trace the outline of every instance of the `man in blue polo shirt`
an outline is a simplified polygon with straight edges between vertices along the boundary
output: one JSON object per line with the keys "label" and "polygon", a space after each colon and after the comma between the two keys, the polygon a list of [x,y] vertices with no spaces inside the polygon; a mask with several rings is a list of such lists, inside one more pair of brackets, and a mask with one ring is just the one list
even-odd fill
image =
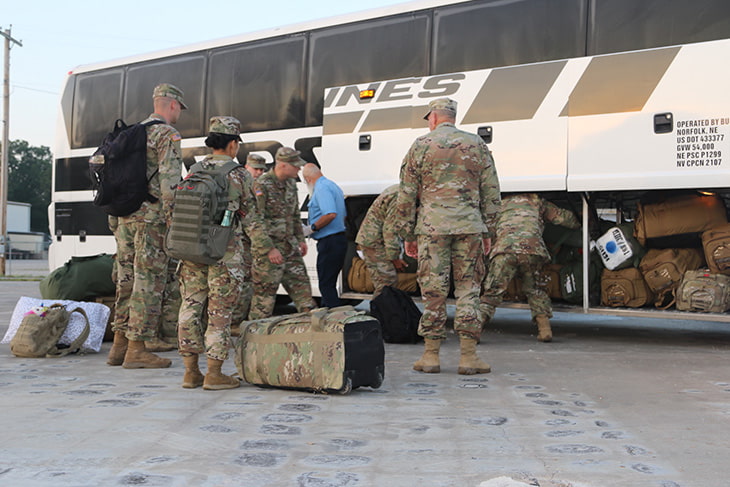
{"label": "man in blue polo shirt", "polygon": [[343,267],[347,246],[347,242],[345,234],[345,222],[346,210],[343,192],[334,182],[324,177],[319,167],[312,163],[308,163],[303,167],[302,175],[308,186],[311,195],[308,208],[308,221],[309,227],[304,228],[304,234],[317,240],[317,270],[322,307],[336,307],[340,305],[340,300],[336,289],[337,278]]}

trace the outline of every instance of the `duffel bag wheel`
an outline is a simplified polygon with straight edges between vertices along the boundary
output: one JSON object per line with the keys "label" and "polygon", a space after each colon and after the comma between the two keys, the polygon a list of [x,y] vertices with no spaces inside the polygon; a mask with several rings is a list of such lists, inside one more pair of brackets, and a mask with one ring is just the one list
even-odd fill
{"label": "duffel bag wheel", "polygon": [[349,377],[345,377],[345,381],[342,389],[341,389],[337,392],[342,395],[346,395],[349,394],[352,390],[352,379]]}
{"label": "duffel bag wheel", "polygon": [[384,374],[382,370],[378,370],[376,380],[369,386],[374,389],[380,388],[384,380]]}

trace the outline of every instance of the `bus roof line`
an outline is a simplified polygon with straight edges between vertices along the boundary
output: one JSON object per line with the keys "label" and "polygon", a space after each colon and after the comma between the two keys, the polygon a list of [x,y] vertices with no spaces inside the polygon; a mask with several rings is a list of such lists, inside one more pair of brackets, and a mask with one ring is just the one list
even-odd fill
{"label": "bus roof line", "polygon": [[467,2],[471,0],[416,0],[408,2],[317,19],[293,24],[234,35],[143,53],[96,63],[91,63],[77,66],[69,71],[68,75],[83,73],[116,66],[130,64],[182,54],[208,50],[240,43],[302,33],[332,26],[336,26],[384,17],[396,14],[412,12],[442,6],[454,5]]}

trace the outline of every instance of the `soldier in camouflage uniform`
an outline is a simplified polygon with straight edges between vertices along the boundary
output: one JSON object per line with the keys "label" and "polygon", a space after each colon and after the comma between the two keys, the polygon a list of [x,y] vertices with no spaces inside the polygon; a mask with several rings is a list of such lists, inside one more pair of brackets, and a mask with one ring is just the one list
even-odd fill
{"label": "soldier in camouflage uniform", "polygon": [[265,160],[262,156],[253,153],[249,153],[246,160],[245,166],[253,178],[254,180],[263,174],[266,170],[266,164]]}
{"label": "soldier in camouflage uniform", "polygon": [[[251,242],[248,236],[244,233],[243,239],[244,253],[244,280],[241,292],[241,297],[237,303],[232,322],[231,331],[232,335],[237,336],[240,334],[240,323],[248,318],[253,292],[253,288],[251,280],[252,257],[251,250]],[[265,160],[262,156],[253,153],[249,153],[246,159],[245,167],[254,181],[265,172],[266,168]]]}
{"label": "soldier in camouflage uniform", "polygon": [[281,283],[293,301],[299,312],[309,311],[315,307],[312,297],[310,284],[303,258],[307,251],[307,246],[304,240],[296,185],[294,180],[306,162],[299,157],[300,152],[288,147],[282,147],[276,152],[274,168],[261,176],[254,182],[254,192],[259,210],[263,217],[267,232],[273,242],[271,246],[258,252],[254,245],[252,274],[254,293],[249,314],[249,320],[267,318],[273,314],[277,289]]}
{"label": "soldier in camouflage uniform", "polygon": [[552,341],[552,333],[549,320],[552,316],[551,301],[545,290],[541,277],[542,268],[550,257],[542,237],[545,220],[571,228],[578,228],[581,224],[572,212],[560,208],[534,193],[511,194],[503,198],[501,210],[497,225],[495,245],[492,249],[488,275],[484,281],[481,299],[481,310],[485,324],[491,320],[511,280],[517,275],[522,281],[522,288],[531,310],[532,320],[538,325],[538,341],[547,342]]}
{"label": "soldier in camouflage uniform", "polygon": [[356,237],[356,241],[363,255],[364,261],[374,287],[373,298],[379,295],[385,286],[397,287],[398,283],[397,272],[405,271],[407,264],[401,257],[401,241],[394,229],[396,218],[395,212],[399,185],[395,184],[387,188],[377,197],[368,210]]}
{"label": "soldier in camouflage uniform", "polygon": [[[221,368],[229,353],[231,320],[240,297],[242,285],[245,279],[243,237],[245,233],[253,243],[254,248],[271,247],[271,241],[264,231],[264,227],[253,197],[251,175],[240,165],[228,174],[228,209],[233,211],[233,234],[223,258],[215,264],[208,265],[181,260],[180,277],[182,300],[179,316],[179,352],[182,356],[186,368],[182,388],[195,388],[201,385],[208,390],[217,390],[234,388],[240,385],[238,379],[222,374]],[[211,169],[231,162],[238,152],[240,140],[240,122],[233,117],[225,116],[211,117],[209,135],[204,143],[214,151],[200,162],[204,169]],[[207,355],[207,372],[204,378],[199,369],[198,359],[201,352]]]}
{"label": "soldier in camouflage uniform", "polygon": [[415,370],[430,373],[440,373],[439,351],[441,341],[446,338],[446,301],[450,286],[450,275],[454,276],[456,307],[454,328],[459,336],[461,352],[458,373],[465,375],[490,372],[490,366],[476,356],[476,345],[481,333],[481,323],[479,317],[479,299],[480,287],[484,274],[484,255],[490,251],[492,233],[498,212],[500,201],[499,183],[495,167],[486,143],[476,135],[455,128],[456,102],[447,98],[431,100],[426,118],[431,131],[414,142],[402,163],[397,208],[399,234],[404,238],[406,254],[419,259],[418,278],[426,308],[419,324],[419,334],[425,338],[425,350],[423,356],[413,365]]}
{"label": "soldier in camouflage uniform", "polygon": [[108,365],[121,365],[125,368],[162,368],[170,366],[171,361],[149,352],[145,349],[145,342],[156,336],[161,317],[161,302],[166,282],[168,258],[164,250],[164,241],[173,193],[171,187],[179,181],[182,166],[180,133],[171,125],[177,122],[182,110],[187,108],[183,100],[183,92],[174,85],[164,83],[155,87],[153,93],[154,112],[143,123],[154,120],[164,122],[147,127],[147,173],[149,181],[149,193],[157,200],[143,202],[141,207],[129,216],[119,217],[116,231],[118,272],[117,279],[117,291],[113,329],[115,336],[107,361]]}

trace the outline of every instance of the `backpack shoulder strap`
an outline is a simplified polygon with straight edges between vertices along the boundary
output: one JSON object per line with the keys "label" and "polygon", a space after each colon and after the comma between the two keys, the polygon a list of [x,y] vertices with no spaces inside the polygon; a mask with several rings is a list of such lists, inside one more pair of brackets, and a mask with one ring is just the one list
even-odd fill
{"label": "backpack shoulder strap", "polygon": [[232,160],[227,162],[220,168],[220,171],[227,175],[228,174],[233,170],[239,167],[243,167],[240,164]]}
{"label": "backpack shoulder strap", "polygon": [[151,121],[143,123],[141,123],[139,124],[145,127],[145,128],[150,126],[153,125],[166,123],[160,120],[151,120]]}
{"label": "backpack shoulder strap", "polygon": [[[146,128],[153,125],[160,124],[166,123],[160,120],[151,120],[151,121],[144,123],[140,123],[138,124],[145,128],[145,137],[146,135]],[[147,180],[148,184],[152,179],[159,171],[159,166]],[[157,198],[155,198],[150,195],[147,196],[152,199],[148,200],[153,203],[157,201]]]}

